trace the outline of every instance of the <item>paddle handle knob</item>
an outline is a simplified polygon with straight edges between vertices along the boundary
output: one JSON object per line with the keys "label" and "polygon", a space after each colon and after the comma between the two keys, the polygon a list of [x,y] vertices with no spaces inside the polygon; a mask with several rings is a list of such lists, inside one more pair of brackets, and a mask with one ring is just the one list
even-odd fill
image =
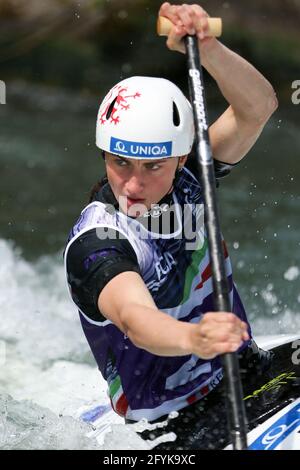
{"label": "paddle handle knob", "polygon": [[[221,36],[222,32],[222,19],[220,18],[210,18],[209,16],[208,21],[208,35],[212,37],[217,37]],[[173,25],[171,21],[167,18],[162,16],[159,16],[157,22],[157,32],[159,36],[168,36],[169,33]]]}

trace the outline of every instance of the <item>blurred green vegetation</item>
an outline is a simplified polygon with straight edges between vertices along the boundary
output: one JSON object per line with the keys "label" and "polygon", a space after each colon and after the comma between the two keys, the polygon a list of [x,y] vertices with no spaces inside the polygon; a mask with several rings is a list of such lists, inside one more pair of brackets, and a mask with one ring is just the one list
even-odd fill
{"label": "blurred green vegetation", "polygon": [[[8,81],[16,78],[99,94],[108,89],[114,82],[131,75],[156,75],[170,78],[180,84],[185,83],[184,55],[170,53],[164,45],[165,39],[157,36],[155,32],[156,17],[161,1],[153,0],[42,0],[0,0],[0,79]],[[212,0],[202,0],[201,4],[213,16],[222,16],[224,25],[223,42],[249,60],[269,78],[283,102],[290,101],[292,80],[300,79],[299,57],[300,53],[299,38],[300,0],[252,0],[251,6],[239,0],[224,1]],[[208,93],[217,97],[216,89],[208,81]]]}

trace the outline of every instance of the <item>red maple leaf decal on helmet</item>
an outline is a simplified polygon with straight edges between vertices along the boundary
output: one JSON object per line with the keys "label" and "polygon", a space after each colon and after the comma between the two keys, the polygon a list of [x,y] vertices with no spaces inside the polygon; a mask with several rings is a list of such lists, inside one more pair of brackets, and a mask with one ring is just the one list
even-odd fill
{"label": "red maple leaf decal on helmet", "polygon": [[[116,85],[109,93],[102,104],[100,112],[101,112],[100,117],[101,124],[105,124],[108,120],[116,125],[120,122],[120,112],[128,110],[130,107],[128,100],[131,98],[135,99],[141,96],[140,92],[136,92],[132,95],[126,95],[128,88],[120,85]],[[116,90],[117,92],[117,96],[115,96]]]}

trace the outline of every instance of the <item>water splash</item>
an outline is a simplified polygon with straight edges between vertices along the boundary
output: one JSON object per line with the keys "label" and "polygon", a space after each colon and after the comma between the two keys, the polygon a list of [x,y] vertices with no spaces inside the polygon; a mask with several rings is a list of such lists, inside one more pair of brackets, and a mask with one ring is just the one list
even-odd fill
{"label": "water splash", "polygon": [[15,449],[33,450],[48,449],[53,450],[74,449],[91,450],[100,448],[97,441],[85,436],[91,428],[84,423],[77,421],[71,417],[57,417],[54,413],[31,402],[26,400],[22,401],[16,401],[7,395],[0,395],[0,449],[4,450]]}
{"label": "water splash", "polygon": [[[0,308],[6,315],[0,326],[0,341],[5,345],[6,357],[1,369],[0,384],[0,449],[60,449],[64,448],[75,449],[152,449],[161,442],[174,440],[176,436],[170,432],[152,441],[143,441],[137,432],[159,426],[163,427],[166,423],[149,424],[145,421],[132,425],[125,425],[123,420],[111,410],[107,394],[107,386],[97,370],[81,330],[75,306],[71,302],[67,291],[63,265],[60,255],[43,257],[34,262],[29,262],[24,259],[20,251],[9,242],[0,239]],[[300,326],[300,318],[296,311],[285,307],[283,313],[280,297],[273,283],[268,282],[265,287],[254,286],[251,308],[256,311],[255,302],[259,300],[266,310],[281,307],[280,313],[254,316],[252,320],[253,329],[256,334],[267,331],[271,334],[288,333]],[[92,422],[90,426],[83,422],[83,414],[88,410],[99,409],[100,405],[104,414],[99,426]],[[291,272],[290,268],[285,271]]]}

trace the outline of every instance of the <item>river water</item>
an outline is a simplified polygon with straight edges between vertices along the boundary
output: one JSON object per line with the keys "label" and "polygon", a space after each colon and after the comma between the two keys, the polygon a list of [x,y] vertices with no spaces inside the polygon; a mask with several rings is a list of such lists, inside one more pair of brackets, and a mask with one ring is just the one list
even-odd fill
{"label": "river water", "polygon": [[[71,449],[146,448],[139,437],[123,425],[121,418],[108,414],[113,427],[108,440],[102,444],[97,441],[92,429],[78,418],[82,410],[95,405],[108,405],[105,383],[100,377],[81,331],[76,311],[68,296],[62,262],[62,252],[68,231],[88,198],[89,189],[103,170],[100,154],[94,144],[94,132],[98,101],[92,96],[29,86],[21,82],[14,82],[8,91],[7,104],[0,107],[0,304],[1,312],[0,335],[0,448],[5,449]],[[252,324],[255,335],[300,332],[300,301],[299,222],[300,138],[296,110],[278,110],[266,127],[256,146],[230,176],[223,180],[218,190],[222,228],[232,259],[235,278]]]}

